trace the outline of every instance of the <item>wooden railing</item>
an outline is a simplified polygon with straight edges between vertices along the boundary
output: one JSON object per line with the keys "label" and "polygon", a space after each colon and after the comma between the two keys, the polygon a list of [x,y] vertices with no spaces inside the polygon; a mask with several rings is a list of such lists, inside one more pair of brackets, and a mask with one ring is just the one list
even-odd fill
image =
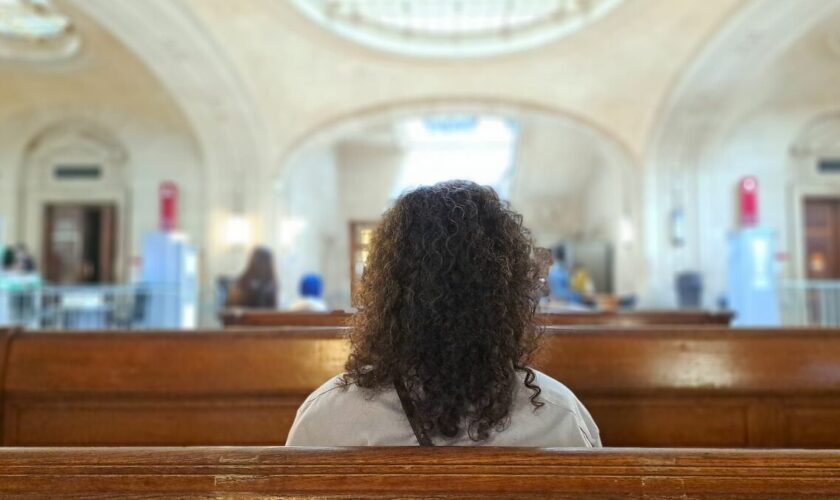
{"label": "wooden railing", "polygon": [[138,448],[38,449],[0,449],[0,496],[11,496],[124,498],[209,497],[404,498],[659,498],[835,498],[840,496],[840,451],[648,450],[595,450],[471,448],[382,448],[358,449],[248,448]]}
{"label": "wooden railing", "polygon": [[[652,311],[587,312],[544,313],[538,315],[538,320],[541,324],[553,326],[576,325],[593,325],[634,326],[657,325],[705,325],[728,326],[734,317],[732,312],[682,311]],[[232,309],[222,313],[221,318],[224,325],[229,327],[238,326],[257,326],[268,327],[291,326],[346,326],[351,318],[351,314],[340,311],[328,313],[305,313],[262,310],[252,310]]]}
{"label": "wooden railing", "polygon": [[[308,394],[342,369],[349,350],[341,329],[315,328],[281,328],[191,332],[29,332],[3,338],[6,353],[2,379],[3,412],[2,443],[8,446],[185,445],[282,445],[299,406]],[[546,334],[535,366],[569,386],[591,410],[606,446],[840,448],[840,330],[748,330],[706,327],[589,328],[552,329]]]}

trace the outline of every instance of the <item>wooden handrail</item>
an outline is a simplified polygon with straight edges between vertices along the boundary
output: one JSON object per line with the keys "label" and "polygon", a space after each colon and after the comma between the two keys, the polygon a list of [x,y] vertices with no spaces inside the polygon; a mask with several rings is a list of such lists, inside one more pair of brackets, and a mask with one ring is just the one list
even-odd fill
{"label": "wooden handrail", "polygon": [[795,498],[840,496],[840,451],[743,450],[557,449],[479,448],[441,448],[430,450],[405,448],[332,449],[278,448],[18,448],[0,449],[0,495],[100,496],[138,495],[182,496],[239,495],[303,495],[311,497],[340,496],[374,498],[429,496],[448,498],[561,496],[565,498],[687,498]]}
{"label": "wooden handrail", "polygon": [[[695,325],[728,326],[733,318],[733,313],[729,312],[648,310],[649,311],[619,311],[615,312],[603,311],[582,312],[574,311],[559,313],[542,313],[538,315],[538,321],[543,324],[556,326],[567,325],[595,325],[632,326],[655,325]],[[221,316],[222,323],[228,327],[329,326],[344,326],[350,323],[351,314],[340,311],[328,313],[309,313],[260,310],[231,309],[223,312]]]}

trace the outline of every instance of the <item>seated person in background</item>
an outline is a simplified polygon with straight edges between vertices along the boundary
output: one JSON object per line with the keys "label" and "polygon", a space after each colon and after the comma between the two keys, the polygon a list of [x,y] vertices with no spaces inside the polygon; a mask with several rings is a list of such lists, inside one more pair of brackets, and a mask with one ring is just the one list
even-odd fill
{"label": "seated person in background", "polygon": [[593,295],[595,292],[595,287],[592,279],[585,267],[577,264],[573,269],[572,276],[570,282],[572,290],[583,296]]}
{"label": "seated person in background", "polygon": [[535,263],[530,232],[522,226],[522,217],[510,209],[491,188],[464,181],[451,181],[410,191],[399,198],[376,231],[356,301],[359,310],[354,316],[350,337],[351,351],[344,374],[334,377],[309,396],[300,408],[286,444],[292,446],[336,446],[475,445],[547,447],[556,446],[599,447],[599,431],[586,409],[567,387],[528,366],[539,339],[534,313],[539,300],[545,268]]}
{"label": "seated person in background", "polygon": [[554,248],[553,255],[554,261],[549,270],[548,281],[551,299],[574,304],[581,303],[580,295],[571,288],[570,278],[566,262],[565,249],[561,244]]}
{"label": "seated person in background", "polygon": [[2,252],[2,271],[12,273],[18,271],[17,256],[16,250],[12,247],[5,247]]}
{"label": "seated person in background", "polygon": [[565,248],[561,245],[557,245],[553,251],[553,263],[549,269],[547,281],[549,289],[549,294],[548,298],[543,300],[539,306],[540,312],[547,313],[553,313],[575,311],[584,311],[589,310],[587,302],[582,295],[573,289],[566,262],[566,255]]}
{"label": "seated person in background", "polygon": [[258,246],[252,253],[244,273],[231,284],[225,304],[226,307],[256,308],[273,309],[277,307],[277,281],[275,275],[272,252],[267,248]]}
{"label": "seated person in background", "polygon": [[322,298],[323,286],[322,280],[320,276],[316,274],[306,274],[301,280],[299,290],[300,298],[291,305],[290,311],[298,311],[303,312],[307,311],[314,312],[325,312],[329,310]]}
{"label": "seated person in background", "polygon": [[20,243],[13,247],[11,246],[4,249],[2,255],[2,271],[10,273],[27,274],[31,274],[35,272],[35,263],[33,258],[25,245]]}

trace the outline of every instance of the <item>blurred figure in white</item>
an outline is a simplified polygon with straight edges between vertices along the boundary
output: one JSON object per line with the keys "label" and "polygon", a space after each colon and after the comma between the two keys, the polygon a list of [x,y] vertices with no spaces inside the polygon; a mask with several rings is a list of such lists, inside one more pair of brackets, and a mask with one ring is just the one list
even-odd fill
{"label": "blurred figure in white", "polygon": [[290,310],[303,312],[307,311],[312,312],[327,312],[328,308],[322,297],[323,289],[323,283],[321,277],[317,274],[311,273],[303,276],[301,280],[299,289],[300,297],[291,305]]}

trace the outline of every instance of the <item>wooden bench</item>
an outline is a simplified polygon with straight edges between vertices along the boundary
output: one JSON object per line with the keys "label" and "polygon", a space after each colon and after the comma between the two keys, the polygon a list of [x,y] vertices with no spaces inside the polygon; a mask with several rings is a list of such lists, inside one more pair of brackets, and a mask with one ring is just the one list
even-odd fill
{"label": "wooden bench", "polygon": [[[681,311],[652,311],[582,312],[547,313],[538,315],[539,321],[546,325],[556,326],[573,325],[604,325],[627,326],[664,325],[708,325],[727,326],[731,324],[733,312]],[[262,327],[295,326],[346,326],[351,318],[351,314],[340,311],[329,313],[303,313],[263,310],[249,310],[235,309],[223,312],[221,316],[222,323],[227,327],[243,326]]]}
{"label": "wooden bench", "polygon": [[[169,445],[282,445],[299,405],[310,392],[341,370],[349,349],[340,329],[321,328],[252,329],[203,332],[33,332],[16,335],[10,342],[3,380],[3,415],[2,444],[13,446]],[[600,427],[604,443],[610,446],[840,448],[840,330],[748,330],[704,327],[580,328],[549,330],[536,366],[572,388],[589,408]]]}
{"label": "wooden bench", "polygon": [[27,495],[107,498],[190,497],[215,498],[221,497],[392,498],[660,498],[835,498],[840,495],[840,451],[650,450],[596,450],[496,448],[381,448],[357,449],[253,448],[34,448],[0,448],[0,493],[4,498]]}

